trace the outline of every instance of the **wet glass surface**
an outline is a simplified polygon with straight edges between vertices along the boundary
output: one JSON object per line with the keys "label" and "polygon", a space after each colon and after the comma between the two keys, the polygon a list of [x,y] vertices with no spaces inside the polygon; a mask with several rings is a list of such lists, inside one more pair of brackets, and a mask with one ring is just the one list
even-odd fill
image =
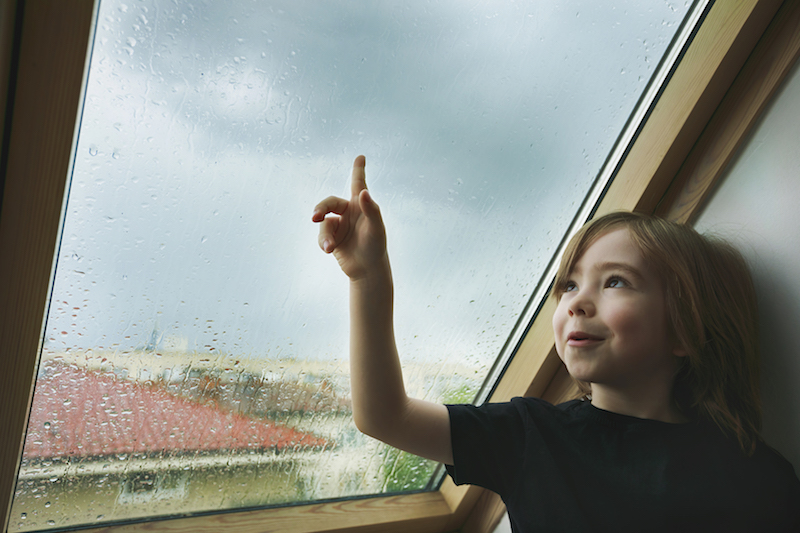
{"label": "wet glass surface", "polygon": [[471,402],[690,5],[683,2],[573,2],[560,6],[543,2],[173,2],[147,0],[101,2],[74,167],[28,434],[13,508],[10,532],[138,518],[424,489],[435,485],[434,464],[385,447],[359,434],[351,421],[347,356],[347,283],[333,260],[318,250],[311,210],[322,197],[346,193],[353,157],[366,154],[368,183],[386,221],[396,286],[396,332],[409,394],[437,402]]}

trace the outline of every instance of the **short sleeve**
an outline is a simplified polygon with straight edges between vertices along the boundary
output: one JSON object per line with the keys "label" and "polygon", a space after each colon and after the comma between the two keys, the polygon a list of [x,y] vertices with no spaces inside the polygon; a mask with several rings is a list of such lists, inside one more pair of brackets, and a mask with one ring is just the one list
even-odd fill
{"label": "short sleeve", "polygon": [[456,484],[472,484],[489,489],[502,495],[507,494],[516,487],[524,458],[525,420],[520,411],[512,402],[506,403],[486,404],[479,407],[471,405],[447,405],[450,417],[453,464],[446,468]]}

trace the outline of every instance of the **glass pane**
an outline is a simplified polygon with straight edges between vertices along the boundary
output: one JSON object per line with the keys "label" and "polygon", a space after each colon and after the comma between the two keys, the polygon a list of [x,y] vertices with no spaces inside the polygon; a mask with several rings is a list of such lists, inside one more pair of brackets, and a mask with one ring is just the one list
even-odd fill
{"label": "glass pane", "polygon": [[434,464],[390,449],[359,434],[351,421],[347,356],[347,283],[334,261],[319,251],[310,210],[322,197],[346,192],[352,158],[361,153],[368,155],[368,183],[385,216],[396,283],[396,327],[409,393],[438,402],[471,402],[689,7],[688,1],[580,1],[565,7],[546,2],[302,2],[107,0],[100,5],[79,138],[30,423],[12,514],[12,531],[426,489],[435,485]]}

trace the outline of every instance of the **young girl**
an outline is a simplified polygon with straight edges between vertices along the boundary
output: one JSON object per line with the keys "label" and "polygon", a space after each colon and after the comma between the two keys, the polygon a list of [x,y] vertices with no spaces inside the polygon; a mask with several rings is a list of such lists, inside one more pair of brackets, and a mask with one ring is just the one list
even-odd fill
{"label": "young girl", "polygon": [[355,160],[350,200],[329,197],[316,206],[312,219],[320,224],[319,244],[326,253],[333,253],[350,282],[352,400],[355,423],[361,431],[400,449],[444,463],[456,482],[483,486],[500,494],[507,506],[513,531],[800,531],[800,484],[790,464],[760,440],[756,301],[749,272],[741,256],[727,244],[705,238],[691,228],[640,214],[615,213],[590,222],[569,243],[552,292],[558,303],[553,319],[556,349],[571,375],[584,386],[590,400],[576,400],[555,406],[535,398],[519,398],[499,404],[444,406],[407,397],[394,339],[392,316],[393,289],[383,221],[365,185],[365,161],[362,155]]}

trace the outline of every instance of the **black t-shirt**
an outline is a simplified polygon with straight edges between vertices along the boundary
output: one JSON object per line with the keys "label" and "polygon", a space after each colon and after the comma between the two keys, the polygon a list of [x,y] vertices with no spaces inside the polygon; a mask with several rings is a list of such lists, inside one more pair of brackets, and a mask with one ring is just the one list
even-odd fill
{"label": "black t-shirt", "polygon": [[752,456],[746,456],[735,441],[727,438],[711,424],[673,424],[621,415],[596,408],[587,401],[576,400],[555,406],[536,398],[515,398],[510,402],[480,406],[463,405],[449,406],[454,462],[447,470],[456,483],[482,486],[498,493],[506,504],[514,532],[591,532],[659,531],[800,532],[800,483],[790,463],[761,442]]}

